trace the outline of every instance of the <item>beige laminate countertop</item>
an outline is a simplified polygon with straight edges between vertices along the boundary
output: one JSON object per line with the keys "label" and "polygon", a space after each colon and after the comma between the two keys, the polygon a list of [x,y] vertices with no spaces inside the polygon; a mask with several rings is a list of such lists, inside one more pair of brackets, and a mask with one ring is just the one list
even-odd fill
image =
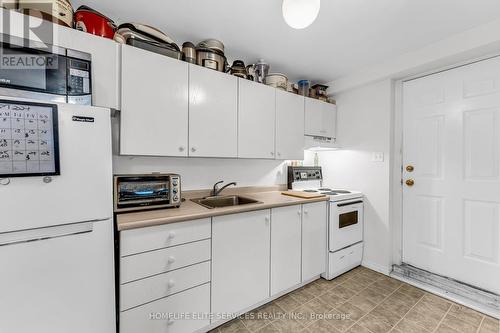
{"label": "beige laminate countertop", "polygon": [[265,191],[267,192],[244,193],[238,195],[256,200],[261,203],[210,209],[193,202],[188,198],[183,202],[179,208],[174,208],[128,213],[118,214],[116,220],[118,231],[133,229],[197,219],[239,213],[285,206],[296,205],[307,203],[320,202],[329,200],[327,196],[317,198],[305,199],[284,195],[279,191]]}

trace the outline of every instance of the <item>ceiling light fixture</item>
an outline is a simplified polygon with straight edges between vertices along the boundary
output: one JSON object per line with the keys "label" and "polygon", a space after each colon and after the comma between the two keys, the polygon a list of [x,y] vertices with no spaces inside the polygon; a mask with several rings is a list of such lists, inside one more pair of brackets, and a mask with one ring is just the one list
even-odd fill
{"label": "ceiling light fixture", "polygon": [[320,7],[320,0],[283,0],[282,7],[282,11],[283,17],[286,23],[291,27],[295,29],[303,29],[307,27],[313,23],[317,17],[319,13]]}

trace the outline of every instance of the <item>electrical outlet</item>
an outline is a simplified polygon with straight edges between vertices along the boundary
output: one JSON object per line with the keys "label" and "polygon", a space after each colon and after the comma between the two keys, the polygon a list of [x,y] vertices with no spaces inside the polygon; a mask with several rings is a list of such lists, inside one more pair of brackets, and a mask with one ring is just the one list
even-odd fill
{"label": "electrical outlet", "polygon": [[383,162],[384,160],[384,153],[382,152],[373,152],[372,155],[372,162]]}

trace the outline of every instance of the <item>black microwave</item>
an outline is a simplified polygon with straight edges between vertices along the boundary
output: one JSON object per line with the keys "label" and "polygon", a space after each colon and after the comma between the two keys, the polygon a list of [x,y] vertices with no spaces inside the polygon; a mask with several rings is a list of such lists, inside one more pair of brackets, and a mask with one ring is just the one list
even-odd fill
{"label": "black microwave", "polygon": [[0,34],[0,95],[54,102],[87,105],[92,105],[91,54],[42,43],[3,34]]}

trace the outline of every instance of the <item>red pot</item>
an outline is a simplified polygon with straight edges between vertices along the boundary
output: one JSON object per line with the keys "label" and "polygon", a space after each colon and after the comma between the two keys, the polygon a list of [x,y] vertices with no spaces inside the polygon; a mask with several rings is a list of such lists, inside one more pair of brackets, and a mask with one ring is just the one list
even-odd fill
{"label": "red pot", "polygon": [[75,27],[78,30],[84,31],[89,33],[107,38],[113,39],[114,34],[116,30],[116,25],[112,20],[98,12],[86,6],[80,6],[76,11],[74,15]]}

